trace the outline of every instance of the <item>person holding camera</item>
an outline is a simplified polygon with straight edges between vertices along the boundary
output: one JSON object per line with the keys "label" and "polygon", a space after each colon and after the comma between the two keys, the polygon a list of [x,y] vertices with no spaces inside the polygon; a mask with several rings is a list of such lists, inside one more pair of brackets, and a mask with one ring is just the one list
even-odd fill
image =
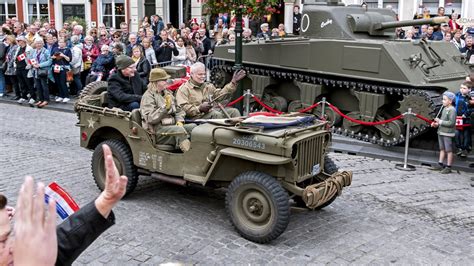
{"label": "person holding camera", "polygon": [[162,39],[158,41],[155,48],[156,56],[158,63],[168,62],[171,61],[173,55],[177,56],[179,53],[174,42],[172,40],[168,39],[168,34],[166,30],[162,30],[160,33],[160,38]]}

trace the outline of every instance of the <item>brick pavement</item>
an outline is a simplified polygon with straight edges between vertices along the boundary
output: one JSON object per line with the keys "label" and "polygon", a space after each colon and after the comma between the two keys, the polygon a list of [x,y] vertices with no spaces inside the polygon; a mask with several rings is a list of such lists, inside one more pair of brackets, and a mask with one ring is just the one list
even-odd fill
{"label": "brick pavement", "polygon": [[[87,264],[100,265],[146,264],[151,265],[166,262],[181,262],[193,264],[350,264],[450,264],[469,265],[474,261],[473,245],[474,229],[474,198],[470,184],[470,174],[462,172],[445,175],[429,171],[426,167],[418,167],[416,172],[403,172],[394,169],[394,163],[386,161],[342,154],[330,154],[341,168],[355,171],[353,183],[332,205],[320,211],[308,211],[294,210],[287,231],[270,244],[261,245],[250,242],[240,237],[233,229],[224,209],[225,190],[211,190],[204,188],[183,188],[142,177],[136,191],[116,208],[117,224],[107,231],[76,261],[77,265]],[[90,152],[79,147],[79,129],[73,125],[77,122],[75,114],[28,108],[0,103],[0,189],[14,202],[24,175],[33,174],[37,179],[45,182],[56,181],[72,194],[82,206],[99,194],[90,172]]]}

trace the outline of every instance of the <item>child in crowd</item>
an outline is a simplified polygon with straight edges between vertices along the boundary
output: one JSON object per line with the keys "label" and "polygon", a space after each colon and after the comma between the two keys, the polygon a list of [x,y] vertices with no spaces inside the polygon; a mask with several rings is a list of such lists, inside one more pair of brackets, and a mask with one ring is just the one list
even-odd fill
{"label": "child in crowd", "polygon": [[[440,117],[435,118],[434,122],[431,123],[431,127],[438,128],[438,137],[440,152],[439,161],[437,165],[431,167],[431,170],[441,171],[442,174],[447,174],[451,173],[451,167],[453,160],[453,139],[455,136],[455,129],[456,111],[453,106],[453,102],[455,99],[455,94],[451,92],[447,91],[443,95],[442,103],[443,105]],[[445,166],[443,163],[446,156],[447,156],[447,163]]]}
{"label": "child in crowd", "polygon": [[469,102],[471,98],[470,93],[470,82],[466,81],[460,86],[460,91],[456,95],[455,100],[456,116],[456,139],[455,137],[457,151],[457,155],[464,158],[466,157],[471,149],[471,142],[470,117],[472,110],[469,106]]}

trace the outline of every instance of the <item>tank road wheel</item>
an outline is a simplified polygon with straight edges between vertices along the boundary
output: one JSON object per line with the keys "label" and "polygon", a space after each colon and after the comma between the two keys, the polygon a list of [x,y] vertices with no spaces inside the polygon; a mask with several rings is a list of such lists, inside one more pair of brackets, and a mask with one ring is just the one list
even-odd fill
{"label": "tank road wheel", "polygon": [[224,69],[217,66],[212,70],[211,75],[211,77],[210,77],[216,87],[221,88],[223,88],[226,84],[230,82],[232,78],[232,73],[230,73],[224,70]]}
{"label": "tank road wheel", "polygon": [[387,132],[385,132],[379,131],[382,138],[387,141],[392,141],[395,139],[397,139],[398,140],[402,134],[403,130],[403,124],[401,121],[397,120],[395,121],[394,121],[384,125],[386,128]]}
{"label": "tank road wheel", "polygon": [[[324,168],[324,172],[327,174],[331,175],[337,172],[339,169],[338,167],[332,159],[326,156],[325,159]],[[293,199],[296,207],[305,208],[306,208],[306,204],[301,197],[297,196],[296,195]],[[330,205],[337,197],[337,193],[335,196],[325,203],[315,209],[315,210],[319,210],[324,208]],[[322,178],[320,178],[319,182],[323,182],[325,180]]]}
{"label": "tank road wheel", "polygon": [[289,103],[287,108],[289,113],[294,112],[298,112],[303,109],[303,105],[301,101],[299,100],[294,100]]}
{"label": "tank road wheel", "polygon": [[232,223],[240,235],[249,240],[258,243],[266,243],[276,238],[284,232],[289,222],[290,211],[289,206],[289,198],[287,193],[276,179],[265,173],[252,171],[243,173],[236,177],[229,186],[226,196],[226,207]]}
{"label": "tank road wheel", "polygon": [[[354,134],[355,134],[359,132],[363,129],[363,126],[359,124],[352,122],[346,119],[344,119],[343,122],[343,128],[348,130],[348,132],[352,132],[353,130]],[[355,112],[350,112],[346,114],[348,116],[355,119],[360,120],[361,116],[360,117],[360,112],[354,111]]]}
{"label": "tank road wheel", "polygon": [[[326,120],[329,121],[329,125],[331,126],[335,125],[335,126],[339,125],[342,120],[342,117],[332,109],[327,106],[326,106],[324,111]],[[314,109],[314,113],[317,117],[321,118],[322,111],[322,107],[323,106],[319,105]]]}
{"label": "tank road wheel", "polygon": [[113,154],[113,159],[118,170],[120,175],[125,175],[128,179],[125,195],[129,195],[135,188],[137,184],[138,180],[138,176],[136,167],[133,163],[133,157],[131,152],[129,148],[126,144],[121,141],[112,139],[104,141],[97,145],[93,153],[92,158],[92,173],[96,184],[101,191],[105,188],[105,182],[106,178],[104,162],[104,156],[102,148],[102,144],[108,144]]}

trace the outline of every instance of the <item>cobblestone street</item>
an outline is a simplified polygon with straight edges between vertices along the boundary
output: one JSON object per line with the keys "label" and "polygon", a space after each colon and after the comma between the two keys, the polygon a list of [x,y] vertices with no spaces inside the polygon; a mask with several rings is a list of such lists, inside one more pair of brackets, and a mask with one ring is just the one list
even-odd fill
{"label": "cobblestone street", "polygon": [[[90,264],[130,265],[139,264],[155,265],[166,262],[212,265],[257,264],[299,265],[310,264],[446,264],[471,265],[474,260],[474,191],[470,184],[471,173],[460,172],[444,175],[431,171],[420,165],[415,172],[396,171],[394,162],[341,154],[330,154],[340,168],[354,171],[353,182],[334,203],[320,211],[293,210],[290,223],[286,231],[274,241],[265,245],[256,244],[240,237],[232,227],[225,210],[225,190],[212,190],[205,188],[184,188],[147,178],[140,179],[138,188],[114,210],[116,215],[116,225],[107,231],[78,258],[75,265]],[[75,126],[78,117],[74,114],[0,103],[0,190],[10,198],[12,204],[16,203],[16,196],[25,175],[32,175],[47,184],[54,180],[67,190],[81,206],[94,199],[99,193],[91,174],[90,161],[92,153],[79,146],[79,128]]]}

